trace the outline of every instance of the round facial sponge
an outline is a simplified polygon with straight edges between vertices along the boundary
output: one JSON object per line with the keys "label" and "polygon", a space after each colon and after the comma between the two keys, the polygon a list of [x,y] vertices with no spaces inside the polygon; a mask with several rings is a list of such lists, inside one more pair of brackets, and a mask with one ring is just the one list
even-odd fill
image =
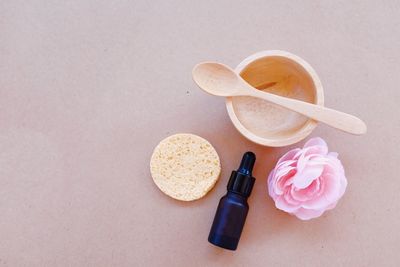
{"label": "round facial sponge", "polygon": [[162,192],[175,199],[185,201],[190,201],[198,199],[204,196],[212,189],[219,177],[221,171],[221,167],[219,157],[216,151],[208,141],[198,136],[191,134],[182,134],[184,133],[170,136],[160,142],[155,148],[150,161],[150,169],[153,180]]}

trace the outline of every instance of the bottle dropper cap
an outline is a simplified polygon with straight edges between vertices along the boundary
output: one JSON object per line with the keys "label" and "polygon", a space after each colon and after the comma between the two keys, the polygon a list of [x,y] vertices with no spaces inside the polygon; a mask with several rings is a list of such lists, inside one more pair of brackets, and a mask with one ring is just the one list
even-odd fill
{"label": "bottle dropper cap", "polygon": [[232,171],[227,187],[228,191],[239,194],[247,198],[251,193],[255,180],[256,179],[252,176],[252,172],[256,158],[255,154],[252,152],[246,152],[243,156],[239,167],[237,171]]}

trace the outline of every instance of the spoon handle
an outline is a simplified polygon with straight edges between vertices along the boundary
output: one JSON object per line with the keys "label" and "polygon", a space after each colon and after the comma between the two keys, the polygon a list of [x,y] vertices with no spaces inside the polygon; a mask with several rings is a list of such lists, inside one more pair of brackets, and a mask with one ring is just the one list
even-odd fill
{"label": "spoon handle", "polygon": [[330,126],[352,134],[358,135],[365,134],[367,130],[366,124],[360,119],[352,115],[342,112],[314,104],[289,98],[282,97],[277,95],[257,90],[251,87],[251,90],[246,90],[247,94],[254,97],[260,98],[288,109],[304,115],[315,120],[322,122]]}

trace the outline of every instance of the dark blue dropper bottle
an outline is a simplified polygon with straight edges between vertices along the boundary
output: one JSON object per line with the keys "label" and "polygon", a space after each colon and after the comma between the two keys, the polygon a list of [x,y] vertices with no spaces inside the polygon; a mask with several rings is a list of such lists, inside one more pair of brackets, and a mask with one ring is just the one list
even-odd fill
{"label": "dark blue dropper bottle", "polygon": [[236,171],[232,171],[227,187],[228,193],[221,198],[216,212],[212,226],[209,234],[208,241],[213,244],[220,247],[231,250],[236,250],[241,234],[249,208],[247,200],[251,193],[255,180],[252,176],[252,171],[256,158],[254,153],[250,152],[246,152],[243,156],[239,169]]}

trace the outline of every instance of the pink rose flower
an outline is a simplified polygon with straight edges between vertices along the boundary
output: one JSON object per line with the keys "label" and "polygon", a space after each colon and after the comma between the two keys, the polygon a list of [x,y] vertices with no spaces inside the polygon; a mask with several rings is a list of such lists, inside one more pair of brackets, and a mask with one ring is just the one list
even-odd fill
{"label": "pink rose flower", "polygon": [[338,158],[338,154],[334,152],[328,152],[328,148],[326,142],[321,138],[312,138],[304,145],[303,149],[297,148],[288,152],[280,158],[276,166],[269,175],[268,180],[268,193],[275,202],[275,206],[279,209],[294,215],[302,220],[307,220],[321,216],[326,210],[333,209],[344,193],[347,185],[347,181],[343,166]]}

